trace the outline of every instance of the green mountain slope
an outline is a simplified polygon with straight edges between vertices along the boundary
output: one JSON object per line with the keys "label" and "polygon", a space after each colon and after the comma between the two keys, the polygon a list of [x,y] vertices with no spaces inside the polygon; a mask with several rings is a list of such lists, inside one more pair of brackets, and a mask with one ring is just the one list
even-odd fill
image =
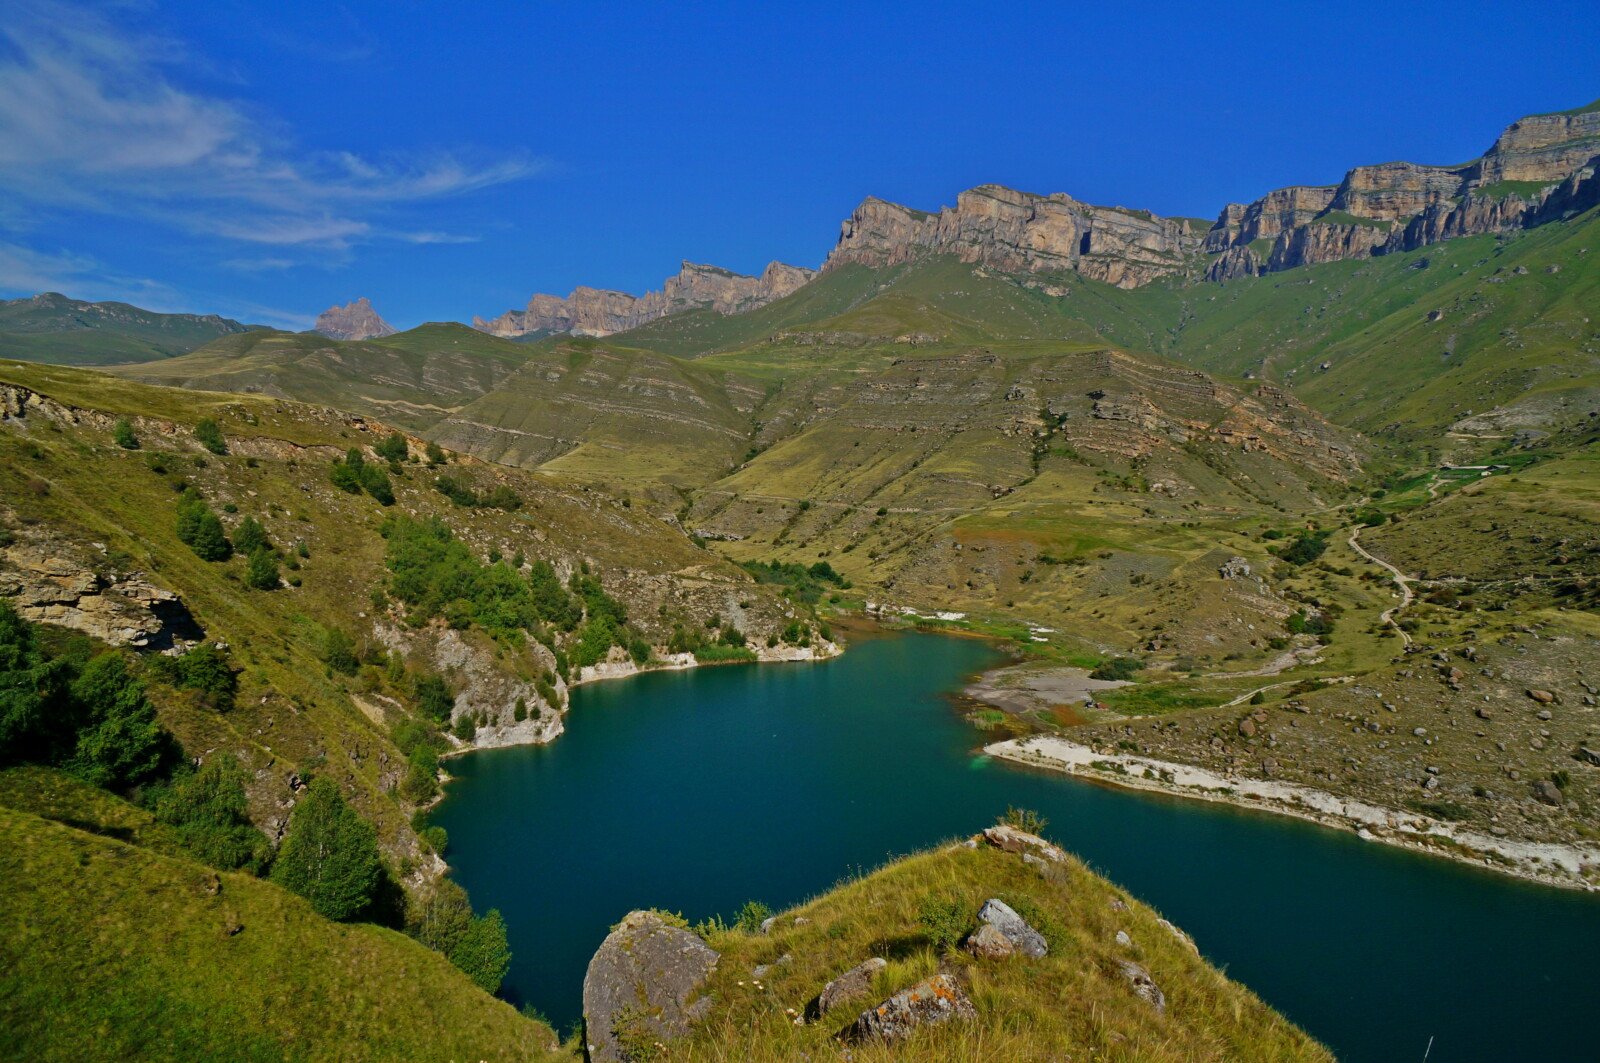
{"label": "green mountain slope", "polygon": [[142,382],[215,391],[254,393],[329,405],[383,419],[414,430],[425,428],[494,388],[527,360],[528,348],[459,325],[435,323],[376,341],[340,341],[309,333],[262,332],[224,338],[180,358],[154,364],[118,368],[118,373]]}
{"label": "green mountain slope", "polygon": [[57,364],[100,365],[154,361],[181,355],[221,337],[249,331],[244,324],[214,315],[161,314],[118,302],[93,303],[70,299],[57,293],[45,293],[29,298],[0,302],[0,356]]}
{"label": "green mountain slope", "polygon": [[[118,1059],[538,1059],[555,1055],[551,1031],[482,992],[443,957],[401,934],[375,926],[334,924],[317,915],[306,902],[269,883],[242,874],[220,873],[146,842],[153,829],[147,814],[98,791],[81,788],[70,803],[50,794],[33,813],[0,806],[0,878],[6,883],[6,902],[0,909],[0,1052],[8,1058],[47,1060]],[[0,775],[0,805],[26,800],[38,779],[16,783],[12,772]]]}

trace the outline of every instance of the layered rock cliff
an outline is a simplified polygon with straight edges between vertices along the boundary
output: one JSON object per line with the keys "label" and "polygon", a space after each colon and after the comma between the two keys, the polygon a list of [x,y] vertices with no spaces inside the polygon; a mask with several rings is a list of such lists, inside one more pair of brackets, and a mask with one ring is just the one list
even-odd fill
{"label": "layered rock cliff", "polygon": [[873,198],[866,199],[842,225],[837,245],[824,264],[824,271],[854,262],[876,268],[899,263],[923,253],[949,253],[967,261],[1010,272],[1072,271],[1125,288],[1136,287],[1156,278],[1183,271],[1188,257],[1201,248],[1203,235],[1191,220],[1161,218],[1148,212],[1084,204],[1063,193],[1039,195],[986,184],[960,194],[956,206],[931,214]]}
{"label": "layered rock cliff", "polygon": [[1201,276],[1217,282],[1309,264],[1409,250],[1447,238],[1526,227],[1567,213],[1595,197],[1594,172],[1600,162],[1600,102],[1576,111],[1525,118],[1511,125],[1482,157],[1460,166],[1443,167],[1399,162],[1354,167],[1338,184],[1279,188],[1248,204],[1228,203],[1209,230],[1190,219],[1160,217],[1145,211],[1087,205],[1063,193],[1038,195],[989,184],[960,193],[956,205],[931,213],[869,197],[845,221],[824,270],[854,263],[880,269],[926,254],[945,254],[1010,273],[1069,271],[1128,289],[1168,276]]}
{"label": "layered rock cliff", "polygon": [[1206,278],[1219,281],[1317,263],[1410,250],[1449,238],[1525,228],[1569,213],[1596,199],[1595,172],[1600,163],[1600,106],[1599,102],[1577,111],[1523,118],[1506,129],[1482,157],[1460,166],[1445,167],[1399,162],[1354,167],[1337,186],[1280,188],[1249,204],[1227,204],[1204,240],[1204,249],[1215,257],[1206,265]]}
{"label": "layered rock cliff", "polygon": [[749,311],[789,295],[815,276],[815,271],[774,261],[754,278],[714,266],[683,261],[679,272],[665,281],[662,289],[637,297],[627,293],[579,286],[566,298],[543,294],[534,295],[523,311],[509,311],[491,320],[474,317],[473,326],[497,336],[514,337],[535,334],[569,333],[602,336],[634,328],[667,315],[693,309],[710,309],[725,315]]}
{"label": "layered rock cliff", "polygon": [[316,322],[313,331],[330,338],[341,340],[368,340],[392,335],[397,332],[375,312],[368,298],[362,297],[342,307],[333,306],[321,313]]}

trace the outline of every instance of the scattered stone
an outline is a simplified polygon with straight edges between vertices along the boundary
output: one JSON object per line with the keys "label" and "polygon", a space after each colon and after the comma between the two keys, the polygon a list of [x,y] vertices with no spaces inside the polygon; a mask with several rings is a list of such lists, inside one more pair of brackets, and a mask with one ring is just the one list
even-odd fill
{"label": "scattered stone", "polygon": [[1479,719],[1489,720],[1493,719],[1493,713],[1487,708],[1481,706],[1475,709],[1475,714]]}
{"label": "scattered stone", "polygon": [[1556,698],[1554,694],[1547,690],[1531,688],[1525,691],[1528,697],[1537,702],[1543,704],[1551,704],[1555,702]]}
{"label": "scattered stone", "polygon": [[964,945],[967,952],[980,959],[1000,959],[1009,957],[1015,953],[1016,949],[1011,940],[997,927],[986,923],[968,937]]}
{"label": "scattered stone", "polygon": [[617,1028],[629,1034],[646,1034],[664,1042],[681,1037],[711,1004],[709,996],[694,1000],[715,969],[720,956],[690,931],[669,924],[656,912],[638,911],[629,913],[606,938],[589,963],[583,986],[583,1010],[590,1060],[619,1062],[625,1059]]}
{"label": "scattered stone", "polygon": [[762,934],[768,934],[777,921],[778,916],[771,916],[761,921],[759,929]]}
{"label": "scattered stone", "polygon": [[1581,762],[1594,766],[1600,766],[1600,751],[1584,746],[1580,746],[1575,756]]}
{"label": "scattered stone", "polygon": [[817,997],[815,1008],[816,1014],[822,1015],[850,999],[864,994],[870,989],[873,978],[888,965],[883,957],[872,957],[847,971],[828,983]]}
{"label": "scattered stone", "polygon": [[1538,801],[1547,805],[1558,807],[1563,804],[1563,794],[1553,781],[1546,779],[1534,780],[1531,786],[1532,796]]}
{"label": "scattered stone", "polygon": [[1117,962],[1122,975],[1128,980],[1136,995],[1150,1004],[1159,1012],[1165,1012],[1165,997],[1163,992],[1154,981],[1149,971],[1140,964],[1127,960],[1122,960]]}
{"label": "scattered stone", "polygon": [[1247,717],[1240,721],[1237,727],[1238,732],[1241,737],[1250,737],[1255,735],[1256,731],[1256,723],[1252,718]]}
{"label": "scattered stone", "polygon": [[902,1039],[923,1026],[939,1024],[956,1019],[969,1020],[976,1018],[977,1012],[970,999],[950,975],[939,973],[893,996],[876,1006],[863,1012],[840,1036],[847,1041],[859,1042],[873,1040],[893,1041]]}
{"label": "scattered stone", "polygon": [[1551,711],[1546,708],[1535,713],[1537,718],[1542,721],[1548,721],[1552,719],[1553,715]]}
{"label": "scattered stone", "polygon": [[1116,943],[1123,947],[1132,947],[1132,942],[1130,935],[1124,930],[1117,930],[1115,937]]}
{"label": "scattered stone", "polygon": [[757,979],[765,978],[769,974],[777,967],[789,965],[792,961],[792,955],[785,953],[769,964],[758,965],[752,969],[752,976]]}
{"label": "scattered stone", "polygon": [[1008,938],[1017,951],[1034,958],[1044,957],[1048,951],[1048,946],[1044,938],[1012,909],[999,899],[991,898],[983,905],[978,914],[979,921],[993,926]]}

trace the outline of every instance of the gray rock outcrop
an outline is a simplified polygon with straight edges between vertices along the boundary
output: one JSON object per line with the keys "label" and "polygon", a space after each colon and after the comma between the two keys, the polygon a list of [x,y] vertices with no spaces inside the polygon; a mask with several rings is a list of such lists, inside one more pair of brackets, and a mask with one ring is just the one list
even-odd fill
{"label": "gray rock outcrop", "polygon": [[1118,967],[1121,974],[1128,982],[1136,995],[1147,1002],[1158,1012],[1164,1012],[1166,1001],[1164,993],[1156,983],[1147,969],[1138,963],[1128,960],[1118,960]]}
{"label": "gray rock outcrop", "polygon": [[993,927],[1010,942],[1015,951],[1030,957],[1039,958],[1047,954],[1048,946],[1043,936],[1009,906],[997,898],[991,898],[983,905],[978,914],[980,923]]}
{"label": "gray rock outcrop", "polygon": [[637,911],[629,913],[610,933],[590,961],[583,985],[583,1009],[589,1058],[598,1061],[624,1061],[626,1042],[639,1038],[666,1041],[681,1037],[709,1006],[711,1000],[698,996],[721,957],[694,934],[669,923],[655,912]]}
{"label": "gray rock outcrop", "polygon": [[894,1041],[905,1038],[920,1027],[939,1024],[953,1020],[970,1020],[976,1018],[976,1010],[968,996],[952,976],[940,972],[892,996],[875,1007],[866,1010],[840,1035],[844,1040],[857,1042],[873,1040]]}

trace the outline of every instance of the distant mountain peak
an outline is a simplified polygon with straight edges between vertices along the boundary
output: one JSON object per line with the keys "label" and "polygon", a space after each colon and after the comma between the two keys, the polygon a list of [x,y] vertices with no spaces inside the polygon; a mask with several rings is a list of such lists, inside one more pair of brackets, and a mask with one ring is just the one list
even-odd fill
{"label": "distant mountain peak", "polygon": [[328,337],[341,340],[368,340],[393,335],[397,331],[377,314],[367,297],[363,296],[342,307],[336,305],[322,312],[318,317],[313,331]]}

